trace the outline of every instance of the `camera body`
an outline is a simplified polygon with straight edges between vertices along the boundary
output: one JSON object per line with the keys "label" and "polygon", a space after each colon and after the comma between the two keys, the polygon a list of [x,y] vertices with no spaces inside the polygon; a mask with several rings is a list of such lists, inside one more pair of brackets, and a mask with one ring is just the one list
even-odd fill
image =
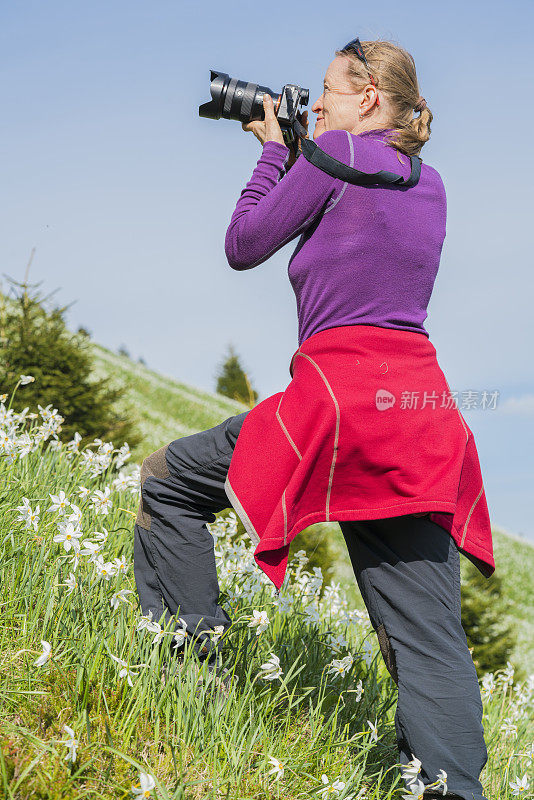
{"label": "camera body", "polygon": [[267,87],[229,77],[228,73],[210,70],[210,88],[211,100],[199,106],[199,116],[212,119],[226,118],[246,123],[251,121],[264,119],[263,96],[266,92],[272,97],[274,110],[281,128],[284,140],[288,147],[294,147],[296,139],[292,124],[299,118],[299,109],[309,103],[309,90],[294,84],[285,84],[279,95]]}

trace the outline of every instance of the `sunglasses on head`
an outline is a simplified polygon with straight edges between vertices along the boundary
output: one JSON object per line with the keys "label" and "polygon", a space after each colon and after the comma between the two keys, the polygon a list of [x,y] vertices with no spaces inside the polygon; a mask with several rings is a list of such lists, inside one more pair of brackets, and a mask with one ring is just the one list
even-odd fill
{"label": "sunglasses on head", "polygon": [[[343,52],[348,52],[352,53],[357,56],[358,59],[362,61],[366,68],[370,79],[372,84],[377,88],[365,56],[363,50],[361,43],[358,37],[347,43],[342,49]],[[377,106],[381,105],[377,94],[377,98],[376,102]]]}

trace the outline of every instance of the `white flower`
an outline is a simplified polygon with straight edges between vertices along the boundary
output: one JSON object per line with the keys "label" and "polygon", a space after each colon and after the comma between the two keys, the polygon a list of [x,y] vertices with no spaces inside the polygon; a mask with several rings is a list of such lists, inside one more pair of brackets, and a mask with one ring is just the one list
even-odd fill
{"label": "white flower", "polygon": [[256,627],[256,634],[258,635],[262,632],[268,627],[269,623],[269,619],[266,612],[264,611],[253,610],[253,616],[251,617],[247,627]]}
{"label": "white flower", "polygon": [[343,624],[348,625],[361,625],[369,620],[368,612],[362,611],[358,609],[345,611],[341,620]]}
{"label": "white flower", "polygon": [[17,521],[24,521],[26,530],[32,527],[37,531],[40,516],[40,507],[38,504],[33,511],[30,507],[28,498],[23,497],[23,505],[16,507],[16,508],[20,513],[19,517],[17,517]]}
{"label": "white flower", "polygon": [[110,581],[112,577],[116,574],[116,570],[115,565],[111,562],[104,562],[103,556],[99,555],[94,558],[93,562],[95,565],[98,577],[104,580]]}
{"label": "white flower", "polygon": [[127,681],[131,688],[133,684],[132,678],[138,677],[138,673],[133,671],[142,667],[146,667],[146,664],[132,665],[130,668],[127,663],[127,662],[111,654],[110,653],[111,658],[121,665],[122,668],[119,672],[119,678],[127,677]]}
{"label": "white flower", "polygon": [[151,792],[155,787],[155,782],[153,776],[147,773],[139,772],[140,788],[132,784],[132,792],[136,795],[143,798],[151,798]]}
{"label": "white flower", "polygon": [[286,612],[291,609],[293,604],[294,600],[290,595],[286,595],[278,594],[273,601],[274,604],[282,614]]}
{"label": "white flower", "polygon": [[304,621],[311,623],[320,623],[321,619],[319,610],[316,604],[312,603],[312,604],[307,605],[304,609],[307,615]]}
{"label": "white flower", "polygon": [[84,545],[84,549],[79,550],[81,555],[86,555],[91,556],[89,560],[95,562],[96,554],[104,547],[104,543],[98,544],[92,542],[86,539],[82,541],[82,545]]}
{"label": "white flower", "polygon": [[409,784],[417,780],[421,772],[422,762],[412,754],[412,758],[405,766],[401,766],[401,773],[404,780]]}
{"label": "white flower", "polygon": [[363,653],[364,651],[363,659],[366,665],[370,666],[374,658],[374,653],[372,645],[368,638],[363,643]]}
{"label": "white flower", "polygon": [[[319,795],[323,798],[335,797],[339,797],[341,793],[344,789],[346,784],[338,778],[332,784],[324,773],[321,778],[324,788],[319,791]],[[350,800],[350,796],[345,799]]]}
{"label": "white flower", "polygon": [[69,591],[66,592],[67,595],[71,594],[74,589],[76,588],[77,584],[76,578],[74,574],[75,573],[70,572],[69,575],[64,584],[58,584],[61,585],[65,585],[69,587]]}
{"label": "white flower", "polygon": [[41,640],[41,644],[43,649],[43,653],[34,661],[34,665],[39,667],[44,666],[47,662],[49,658],[51,651],[51,644],[44,640]]}
{"label": "white flower", "polygon": [[31,452],[33,445],[33,441],[30,435],[26,433],[24,433],[16,439],[16,446],[18,450],[19,455],[21,458],[27,455]]}
{"label": "white flower", "polygon": [[76,504],[71,503],[71,513],[66,517],[67,521],[73,523],[76,527],[81,521],[82,517],[82,513],[80,508]]}
{"label": "white flower", "polygon": [[214,627],[214,629],[205,632],[210,636],[211,643],[216,644],[224,633],[224,626],[219,625]]}
{"label": "white flower", "polygon": [[343,649],[346,648],[348,643],[344,636],[341,634],[334,635],[330,634],[329,639],[329,645],[334,652],[339,652]]}
{"label": "white flower", "polygon": [[150,609],[147,615],[142,616],[137,626],[138,631],[146,628],[148,631],[155,632],[159,631],[161,629],[159,623],[152,621],[153,613]]}
{"label": "white flower", "polygon": [[515,781],[510,781],[509,785],[512,790],[512,796],[524,796],[529,789],[529,782],[526,773],[522,778]]}
{"label": "white flower", "polygon": [[377,726],[377,721],[375,717],[375,723],[370,722],[372,721],[367,720],[367,722],[371,729],[371,741],[378,741]]}
{"label": "white flower", "polygon": [[502,683],[503,687],[506,687],[513,684],[513,678],[515,670],[513,666],[510,661],[507,661],[507,665],[506,667],[499,676],[499,681]]}
{"label": "white flower", "polygon": [[271,681],[281,678],[283,673],[280,667],[279,657],[271,653],[270,657],[265,663],[260,666],[261,671],[258,676]]}
{"label": "white flower", "polygon": [[40,507],[35,505],[35,512],[28,508],[28,518],[26,521],[26,527],[30,529],[33,524],[34,531],[37,531],[37,527],[39,523],[39,517]]}
{"label": "white flower", "polygon": [[79,448],[79,445],[82,440],[82,436],[77,432],[75,432],[73,439],[68,442],[65,447],[66,450],[72,452],[78,452]]}
{"label": "white flower", "polygon": [[92,533],[95,539],[100,542],[105,543],[107,542],[107,539],[109,535],[108,531],[104,526],[103,528],[103,532],[93,531]]}
{"label": "white flower", "polygon": [[21,517],[25,518],[30,508],[30,502],[28,498],[27,497],[23,497],[23,501],[21,506],[16,506],[16,510],[20,511]]}
{"label": "white flower", "polygon": [[424,796],[425,785],[420,779],[416,779],[415,782],[411,783],[407,788],[410,793],[402,796],[403,800],[421,800]]}
{"label": "white flower", "polygon": [[163,631],[159,622],[153,620],[152,618],[153,614],[150,609],[147,616],[142,616],[137,626],[137,630],[141,630],[145,629],[148,631],[156,634],[152,641],[153,645],[157,644],[162,639],[166,632]]}
{"label": "white flower", "polygon": [[490,697],[495,693],[496,685],[495,677],[493,673],[487,673],[483,676],[482,681],[481,694],[483,699],[486,699]]}
{"label": "white flower", "polygon": [[284,768],[280,761],[273,757],[274,756],[269,756],[269,761],[273,767],[268,773],[268,775],[274,774],[276,780],[283,778],[284,772]]}
{"label": "white flower", "polygon": [[130,477],[131,484],[130,493],[134,495],[138,495],[140,491],[140,466],[136,465],[133,471],[131,472]]}
{"label": "white flower", "polygon": [[118,469],[123,466],[125,462],[129,459],[131,454],[130,450],[129,445],[125,442],[117,451],[115,466]]}
{"label": "white flower", "polygon": [[84,486],[79,486],[77,490],[77,494],[79,495],[82,500],[84,500],[89,496],[90,492],[90,490]]}
{"label": "white flower", "polygon": [[119,476],[112,481],[112,487],[114,491],[126,491],[130,486],[130,480],[128,476],[126,476],[122,471],[119,472]]}
{"label": "white flower", "polygon": [[337,676],[344,676],[351,668],[354,662],[355,661],[350,653],[342,659],[334,659],[329,665],[328,673],[333,674]]}
{"label": "white flower", "polygon": [[361,678],[356,686],[356,689],[351,689],[347,691],[352,692],[356,694],[355,700],[358,702],[361,698],[364,693],[364,690],[362,681]]}
{"label": "white flower", "polygon": [[126,589],[122,589],[112,595],[110,602],[111,606],[115,609],[117,609],[121,601],[127,603],[129,602],[126,597],[127,594],[131,594],[135,593],[131,590]]}
{"label": "white flower", "polygon": [[176,643],[172,647],[174,649],[183,645],[185,641],[187,634],[187,626],[185,621],[181,617],[179,620],[180,628],[174,632],[173,639]]}
{"label": "white flower", "polygon": [[65,758],[74,762],[76,759],[76,750],[79,745],[79,741],[74,737],[74,730],[70,727],[64,724],[63,729],[69,734],[69,738],[63,743],[70,749],[65,757]]}
{"label": "white flower", "polygon": [[107,515],[112,505],[110,497],[110,490],[109,486],[106,486],[104,491],[98,490],[94,491],[91,497],[92,505],[96,514],[100,514]]}
{"label": "white flower", "polygon": [[53,541],[57,543],[63,543],[64,548],[67,552],[72,548],[79,549],[80,545],[78,539],[82,536],[82,532],[78,529],[76,529],[72,523],[68,523],[60,533],[53,537]]}
{"label": "white flower", "polygon": [[441,769],[438,773],[437,780],[437,788],[443,787],[444,795],[447,791],[447,774],[445,770]]}
{"label": "white flower", "polygon": [[30,383],[35,381],[35,377],[34,377],[30,375],[21,375],[20,378],[20,384],[22,385],[26,385]]}
{"label": "white flower", "polygon": [[123,555],[112,560],[115,565],[117,570],[117,574],[123,574],[127,573],[128,565]]}

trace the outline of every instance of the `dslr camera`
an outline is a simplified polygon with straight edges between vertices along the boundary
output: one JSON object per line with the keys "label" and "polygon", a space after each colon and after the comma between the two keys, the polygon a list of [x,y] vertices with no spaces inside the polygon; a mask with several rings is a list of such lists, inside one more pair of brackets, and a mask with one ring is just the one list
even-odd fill
{"label": "dslr camera", "polygon": [[298,136],[295,132],[294,127],[300,130],[301,108],[307,105],[309,100],[309,90],[293,84],[285,84],[279,94],[267,87],[229,77],[228,73],[210,70],[210,101],[199,106],[199,116],[212,119],[231,119],[246,123],[251,121],[264,119],[263,97],[266,92],[273,98],[274,111],[280,125],[286,146],[296,152],[298,145]]}

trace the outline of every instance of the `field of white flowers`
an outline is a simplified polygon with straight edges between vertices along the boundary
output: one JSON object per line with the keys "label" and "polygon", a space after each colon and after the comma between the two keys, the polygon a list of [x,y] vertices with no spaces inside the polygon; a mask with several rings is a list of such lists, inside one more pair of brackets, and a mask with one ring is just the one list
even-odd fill
{"label": "field of white flowers", "polygon": [[[417,752],[409,769],[399,767],[393,723],[397,690],[384,664],[367,613],[351,608],[339,584],[324,585],[320,569],[307,570],[303,551],[293,557],[280,595],[255,565],[248,540],[238,538],[235,513],[225,511],[209,529],[214,536],[223,603],[234,620],[222,643],[225,663],[234,679],[224,688],[197,662],[186,638],[185,663],[164,680],[165,649],[184,642],[182,626],[162,628],[157,620],[141,616],[133,573],[133,526],[139,495],[139,467],[132,464],[127,443],[118,449],[98,439],[81,451],[79,437],[63,445],[58,440],[62,419],[56,408],[13,411],[14,398],[0,397],[0,609],[0,796],[14,800],[148,797],[204,800],[268,798],[325,798],[384,800],[421,797]],[[481,777],[488,798],[532,797],[534,674],[521,684],[515,682],[511,663],[506,670],[482,678],[483,720],[489,759]],[[440,771],[435,784],[446,792],[446,772]]]}

